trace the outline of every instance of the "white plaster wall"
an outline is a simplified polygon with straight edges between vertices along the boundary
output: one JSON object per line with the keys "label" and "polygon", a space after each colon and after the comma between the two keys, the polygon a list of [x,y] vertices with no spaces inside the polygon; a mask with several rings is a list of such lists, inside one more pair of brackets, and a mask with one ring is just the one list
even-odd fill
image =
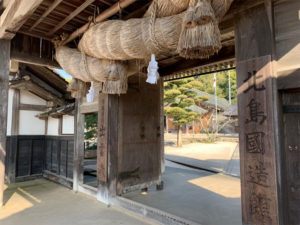
{"label": "white plaster wall", "polygon": [[46,105],[47,102],[43,99],[27,91],[23,90],[21,90],[20,93],[20,103],[23,104],[40,105]]}
{"label": "white plaster wall", "polygon": [[42,120],[34,116],[42,112],[36,111],[30,111],[20,110],[20,117],[19,122],[20,120],[19,129],[19,134],[22,135],[45,135],[45,120]]}
{"label": "white plaster wall", "polygon": [[62,129],[62,134],[74,134],[74,116],[64,115],[63,114]]}
{"label": "white plaster wall", "polygon": [[13,99],[14,91],[13,89],[9,89],[8,96],[8,107],[7,122],[7,135],[11,135],[12,119],[12,111]]}
{"label": "white plaster wall", "polygon": [[59,135],[59,119],[49,117],[48,120],[47,135]]}

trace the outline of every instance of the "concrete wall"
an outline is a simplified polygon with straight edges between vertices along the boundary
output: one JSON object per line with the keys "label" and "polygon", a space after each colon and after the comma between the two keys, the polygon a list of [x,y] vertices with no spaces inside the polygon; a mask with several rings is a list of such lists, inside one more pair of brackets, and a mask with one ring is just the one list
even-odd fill
{"label": "concrete wall", "polygon": [[73,134],[74,134],[74,116],[64,115],[63,114],[62,129],[62,134],[68,134],[66,135]]}
{"label": "concrete wall", "polygon": [[[45,125],[46,125],[44,120],[41,120],[36,117],[37,114],[41,113],[41,111],[34,111],[20,110],[19,115],[19,135],[44,135],[45,133]],[[20,93],[20,102],[21,104],[40,105],[46,105],[47,102],[39,97],[27,91],[21,90]]]}
{"label": "concrete wall", "polygon": [[[19,115],[20,116],[19,121],[19,134],[22,135],[44,135],[45,133],[45,121],[39,119],[35,117],[38,114],[42,112],[38,111],[30,111],[20,110]],[[20,102],[21,104],[42,105],[46,105],[46,101],[31,93],[27,91],[21,90],[20,93]],[[7,135],[11,135],[12,119],[12,109],[13,101],[14,89],[9,89],[8,104],[8,112],[7,131]]]}
{"label": "concrete wall", "polygon": [[20,103],[23,104],[40,105],[46,105],[47,102],[39,97],[27,91],[21,90],[20,93]]}
{"label": "concrete wall", "polygon": [[45,133],[45,120],[42,120],[36,117],[36,115],[40,113],[39,111],[30,111],[20,110],[20,118],[19,131],[19,135],[44,135]]}
{"label": "concrete wall", "polygon": [[51,136],[58,135],[59,135],[59,119],[49,117],[48,119],[47,134],[48,135],[53,135]]}

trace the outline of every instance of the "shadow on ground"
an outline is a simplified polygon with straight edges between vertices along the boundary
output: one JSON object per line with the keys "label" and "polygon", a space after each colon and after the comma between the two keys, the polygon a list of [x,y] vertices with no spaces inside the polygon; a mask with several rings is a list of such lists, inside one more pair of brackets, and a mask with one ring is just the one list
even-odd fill
{"label": "shadow on ground", "polygon": [[167,162],[166,171],[163,177],[165,186],[163,191],[157,191],[151,188],[145,196],[139,192],[130,193],[124,196],[124,197],[146,205],[150,206],[203,225],[241,225],[242,223],[241,219],[240,180],[234,177],[197,170],[177,165],[173,163]]}
{"label": "shadow on ground", "polygon": [[0,209],[0,224],[3,225],[52,225],[56,224],[61,225],[93,225],[97,224],[106,225],[118,224],[127,225],[131,225],[154,224],[154,223],[140,217],[135,216],[124,211],[113,207],[108,208],[96,200],[81,194],[76,194],[72,191],[57,184],[44,180],[39,180],[16,185],[5,190],[5,206]]}

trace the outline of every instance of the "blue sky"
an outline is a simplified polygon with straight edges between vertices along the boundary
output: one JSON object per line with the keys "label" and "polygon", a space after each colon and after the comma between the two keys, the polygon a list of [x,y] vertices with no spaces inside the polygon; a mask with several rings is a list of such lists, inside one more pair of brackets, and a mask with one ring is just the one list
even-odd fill
{"label": "blue sky", "polygon": [[68,74],[68,73],[61,69],[55,69],[57,73],[58,73],[65,79],[72,79],[72,76]]}

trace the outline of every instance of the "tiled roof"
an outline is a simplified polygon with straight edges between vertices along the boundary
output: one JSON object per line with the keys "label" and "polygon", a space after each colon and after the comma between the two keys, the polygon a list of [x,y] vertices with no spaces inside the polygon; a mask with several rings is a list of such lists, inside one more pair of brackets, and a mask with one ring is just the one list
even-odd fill
{"label": "tiled roof", "polygon": [[[195,89],[190,89],[193,91],[197,93],[197,97],[204,96],[204,97],[208,97],[208,100],[203,103],[205,103],[210,105],[213,106],[216,104],[215,96],[199,90]],[[217,97],[217,104],[218,108],[222,108],[220,109],[225,110],[229,108],[230,106],[229,102],[225,99],[223,98]]]}

